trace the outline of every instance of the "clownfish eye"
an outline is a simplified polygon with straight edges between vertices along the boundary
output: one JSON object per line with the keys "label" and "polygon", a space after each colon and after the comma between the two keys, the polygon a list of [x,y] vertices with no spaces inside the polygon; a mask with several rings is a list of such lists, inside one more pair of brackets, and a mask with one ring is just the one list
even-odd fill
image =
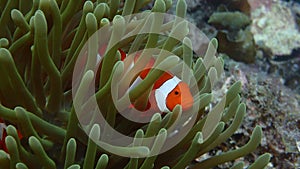
{"label": "clownfish eye", "polygon": [[175,93],[175,95],[178,95],[179,93],[180,92],[176,90]]}

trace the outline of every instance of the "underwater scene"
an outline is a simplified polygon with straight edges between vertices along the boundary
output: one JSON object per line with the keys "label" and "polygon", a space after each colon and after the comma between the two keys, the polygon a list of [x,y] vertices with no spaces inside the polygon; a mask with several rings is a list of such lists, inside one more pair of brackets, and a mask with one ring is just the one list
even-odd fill
{"label": "underwater scene", "polygon": [[197,169],[300,169],[300,1],[296,0],[0,0],[0,169]]}

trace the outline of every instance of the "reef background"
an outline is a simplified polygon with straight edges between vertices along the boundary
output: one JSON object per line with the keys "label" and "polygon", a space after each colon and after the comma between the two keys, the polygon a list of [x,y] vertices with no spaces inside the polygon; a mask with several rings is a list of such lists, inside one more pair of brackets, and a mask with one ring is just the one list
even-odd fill
{"label": "reef background", "polygon": [[[252,47],[256,51],[251,62],[246,58],[247,54],[247,48],[235,53],[231,51],[219,51],[219,54],[223,56],[225,61],[225,73],[218,87],[223,94],[227,87],[237,80],[242,81],[243,87],[241,95],[247,106],[247,113],[241,127],[230,140],[220,146],[220,149],[225,150],[229,147],[233,147],[243,145],[249,138],[249,132],[252,131],[255,125],[261,125],[263,129],[264,135],[260,147],[251,155],[244,158],[245,163],[251,163],[256,157],[256,153],[270,152],[272,155],[271,161],[267,168],[290,169],[299,168],[300,160],[300,55],[300,35],[299,31],[300,5],[298,1],[260,0],[227,0],[223,1],[217,0],[187,0],[188,8],[187,19],[194,23],[206,33],[209,37],[216,37],[220,28],[216,25],[208,23],[210,18],[215,12],[221,8],[225,8],[229,11],[238,11],[248,16],[252,20],[249,26],[252,30],[257,26],[255,23],[269,22],[269,26],[261,28],[264,32],[258,32],[252,31],[252,37],[260,38],[260,41],[254,42]],[[267,34],[271,34],[278,38],[270,39],[264,39]],[[220,166],[220,168],[228,168],[229,166]],[[230,55],[238,55],[234,58]],[[262,14],[257,17],[257,13]]]}

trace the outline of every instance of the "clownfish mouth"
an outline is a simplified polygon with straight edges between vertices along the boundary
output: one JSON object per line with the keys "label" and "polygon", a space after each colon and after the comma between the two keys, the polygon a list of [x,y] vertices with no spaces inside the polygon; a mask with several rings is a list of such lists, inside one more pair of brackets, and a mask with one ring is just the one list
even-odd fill
{"label": "clownfish mouth", "polygon": [[182,110],[185,111],[189,110],[193,107],[194,103],[195,102],[188,100],[183,100],[182,104],[181,102]]}

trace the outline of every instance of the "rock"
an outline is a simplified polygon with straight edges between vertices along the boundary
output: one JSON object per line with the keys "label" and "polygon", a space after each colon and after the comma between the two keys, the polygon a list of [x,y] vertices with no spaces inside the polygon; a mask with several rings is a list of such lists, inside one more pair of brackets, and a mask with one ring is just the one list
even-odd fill
{"label": "rock", "polygon": [[273,1],[267,0],[268,1],[256,0],[247,0],[251,5],[252,11],[251,16],[252,20],[251,31],[254,36],[255,43],[261,48],[268,51],[271,51],[271,55],[288,55],[292,53],[293,49],[300,47],[300,34],[297,28],[294,16],[290,8],[286,2],[277,1]]}
{"label": "rock", "polygon": [[[300,94],[294,90],[292,90],[284,85],[284,79],[277,73],[270,74],[261,69],[268,63],[263,60],[251,65],[233,61],[225,57],[224,59],[225,75],[215,87],[222,90],[229,86],[234,82],[238,80],[242,81],[242,93],[241,91],[242,101],[247,105],[247,114],[241,127],[243,136],[238,138],[232,137],[237,142],[242,142],[241,145],[249,139],[246,139],[251,134],[250,131],[257,125],[262,126],[264,134],[262,144],[254,154],[261,154],[267,152],[271,153],[273,156],[269,168],[283,169],[290,168],[299,168],[300,156],[299,144],[300,140]],[[213,95],[217,100],[222,97],[218,95]],[[247,162],[252,156],[247,156],[245,160]],[[225,93],[226,91],[221,92]]]}
{"label": "rock", "polygon": [[[251,22],[250,18],[245,14],[241,12],[237,11],[231,12],[224,10],[222,11],[215,12],[209,17],[208,23],[214,25],[218,29],[217,38],[220,44],[218,50],[220,52],[225,53],[230,57],[237,61],[241,61],[247,63],[251,63],[255,62],[256,52],[256,47],[253,38],[253,36],[249,29],[249,26]],[[218,10],[222,10],[221,7],[228,8],[224,6],[220,6]]]}
{"label": "rock", "polygon": [[249,17],[241,12],[236,11],[234,12],[216,12],[212,14],[208,21],[208,23],[223,27],[222,28],[222,29],[226,29],[237,30],[241,29],[250,24],[251,21]]}
{"label": "rock", "polygon": [[229,56],[230,57],[237,61],[241,61],[247,63],[251,63],[255,62],[256,52],[256,50],[254,42],[252,33],[247,29],[243,30],[239,30],[238,32],[234,32],[220,31],[218,33],[217,38],[219,42],[219,46],[218,51],[224,53],[228,54]]}

